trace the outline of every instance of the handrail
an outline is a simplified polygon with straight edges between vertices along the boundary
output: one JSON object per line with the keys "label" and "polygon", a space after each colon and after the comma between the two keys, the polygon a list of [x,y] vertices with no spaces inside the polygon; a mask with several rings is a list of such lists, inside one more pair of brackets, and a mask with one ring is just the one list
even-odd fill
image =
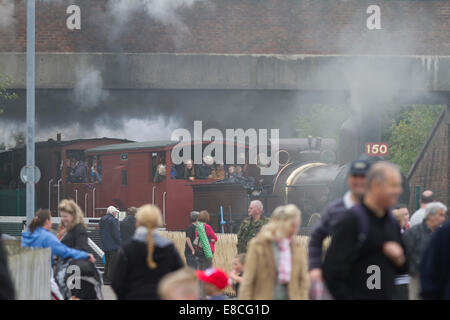
{"label": "handrail", "polygon": [[51,210],[51,184],[53,181],[53,179],[50,179],[48,183],[49,187],[48,188],[49,197],[49,201],[48,208],[50,212]]}
{"label": "handrail", "polygon": [[[57,206],[59,206],[60,198],[60,183],[62,180],[62,178],[60,178],[57,182],[58,187],[57,198]],[[60,216],[59,210],[57,210],[58,212],[58,216]]]}
{"label": "handrail", "polygon": [[93,188],[93,216],[95,219],[95,194],[96,188]]}
{"label": "handrail", "polygon": [[85,198],[84,196],[85,200],[85,204],[84,209],[85,207],[84,213],[87,217],[87,199],[88,193],[85,193]]}
{"label": "handrail", "polygon": [[79,190],[75,189],[75,201],[78,206],[78,191]]}
{"label": "handrail", "polygon": [[163,195],[163,224],[166,225],[166,196],[167,192],[164,192]]}
{"label": "handrail", "polygon": [[103,258],[104,254],[104,253],[97,245],[92,239],[88,238],[88,244],[94,251],[95,252],[101,257],[99,258]]}
{"label": "handrail", "polygon": [[155,192],[156,186],[153,186],[152,189],[152,205],[156,204],[155,203]]}

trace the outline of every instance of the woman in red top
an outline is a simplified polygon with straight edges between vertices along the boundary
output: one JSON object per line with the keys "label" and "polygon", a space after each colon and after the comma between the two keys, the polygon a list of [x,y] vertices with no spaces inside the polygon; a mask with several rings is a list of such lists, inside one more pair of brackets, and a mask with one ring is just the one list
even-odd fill
{"label": "woman in red top", "polygon": [[[212,253],[214,254],[215,250],[215,243],[217,242],[218,238],[212,228],[208,223],[210,219],[210,215],[209,214],[206,210],[203,210],[199,212],[198,221],[204,223],[205,231],[209,241]],[[196,253],[198,264],[198,268],[202,270],[206,269],[212,266],[212,259],[208,259],[204,256],[203,251],[204,250],[200,250]],[[196,239],[198,236],[198,232],[196,229],[195,234]]]}

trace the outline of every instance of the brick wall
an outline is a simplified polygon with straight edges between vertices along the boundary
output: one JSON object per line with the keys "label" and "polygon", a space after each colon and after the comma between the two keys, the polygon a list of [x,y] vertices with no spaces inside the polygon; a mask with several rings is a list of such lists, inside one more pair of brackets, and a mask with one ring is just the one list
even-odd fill
{"label": "brick wall", "polygon": [[410,193],[410,201],[409,205],[411,209],[416,209],[415,188],[416,186],[420,186],[421,192],[428,189],[434,192],[436,200],[440,201],[449,206],[448,191],[449,185],[449,126],[446,122],[445,116],[443,116],[438,126],[424,152],[422,158],[418,161],[415,169],[409,177]]}
{"label": "brick wall", "polygon": [[[108,0],[75,0],[49,1],[37,0],[37,51],[64,52],[160,52],[304,54],[390,54],[408,54],[449,55],[450,49],[450,1],[410,0],[350,0],[346,1],[336,0],[208,0],[179,11],[179,16],[190,32],[183,32],[178,28],[160,23],[142,13],[137,14],[121,31],[120,36],[114,36],[117,24],[105,11]],[[14,0],[16,4],[15,18],[17,22],[13,28],[0,30],[0,51],[24,51],[26,41],[25,0]],[[71,4],[80,5],[82,12],[82,31],[71,31],[66,28],[66,8]],[[381,7],[381,30],[367,30],[366,25],[366,8],[373,3]]]}

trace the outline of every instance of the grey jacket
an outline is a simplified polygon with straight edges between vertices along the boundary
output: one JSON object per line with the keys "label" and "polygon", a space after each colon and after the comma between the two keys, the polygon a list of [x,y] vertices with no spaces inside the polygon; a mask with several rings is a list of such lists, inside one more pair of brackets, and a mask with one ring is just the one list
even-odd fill
{"label": "grey jacket", "polygon": [[421,261],[422,257],[429,242],[432,232],[428,227],[425,220],[419,224],[412,227],[410,229],[403,233],[403,238],[405,246],[406,252],[407,257],[409,262],[409,274],[414,277],[418,275]]}

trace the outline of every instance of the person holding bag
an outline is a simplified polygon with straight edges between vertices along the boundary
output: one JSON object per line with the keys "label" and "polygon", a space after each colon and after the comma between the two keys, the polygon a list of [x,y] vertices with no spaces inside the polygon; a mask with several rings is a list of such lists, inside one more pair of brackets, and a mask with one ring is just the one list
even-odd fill
{"label": "person holding bag", "polygon": [[203,270],[212,267],[212,261],[215,249],[214,244],[218,239],[212,228],[208,223],[210,218],[209,213],[205,210],[200,211],[196,228],[194,244],[195,253],[198,264],[198,269]]}

